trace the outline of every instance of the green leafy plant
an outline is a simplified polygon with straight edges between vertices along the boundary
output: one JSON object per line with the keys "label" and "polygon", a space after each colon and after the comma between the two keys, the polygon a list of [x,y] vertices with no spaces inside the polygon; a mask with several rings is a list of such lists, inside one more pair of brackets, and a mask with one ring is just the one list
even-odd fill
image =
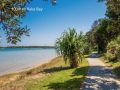
{"label": "green leafy plant", "polygon": [[85,51],[86,46],[87,48],[86,44],[85,37],[81,31],[80,34],[77,34],[75,29],[73,28],[74,29],[69,29],[69,32],[64,32],[61,37],[57,39],[56,44],[56,49],[58,53],[58,54],[62,55],[65,61],[65,63],[69,62],[72,69],[73,68],[78,67],[79,65],[80,60],[82,63],[83,57],[85,55],[83,55]]}
{"label": "green leafy plant", "polygon": [[117,38],[113,40],[109,43],[108,43],[107,47],[107,51],[106,55],[107,59],[111,61],[115,61],[120,59],[120,36],[117,37]]}

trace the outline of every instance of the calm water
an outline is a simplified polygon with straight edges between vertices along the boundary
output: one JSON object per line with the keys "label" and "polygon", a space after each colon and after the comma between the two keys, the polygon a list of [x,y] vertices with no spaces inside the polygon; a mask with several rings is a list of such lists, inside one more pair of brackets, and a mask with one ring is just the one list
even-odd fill
{"label": "calm water", "polygon": [[30,49],[24,48],[7,48],[3,49],[0,49],[0,75],[6,74],[18,71],[21,71],[32,67],[41,63],[47,62],[47,61],[52,59],[57,56],[56,51],[55,53],[55,49],[50,49],[34,48],[28,48]]}

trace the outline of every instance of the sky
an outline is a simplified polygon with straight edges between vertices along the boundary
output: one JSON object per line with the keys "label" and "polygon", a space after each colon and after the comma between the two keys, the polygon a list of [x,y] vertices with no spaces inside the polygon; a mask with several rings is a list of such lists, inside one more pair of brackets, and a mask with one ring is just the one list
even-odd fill
{"label": "sky", "polygon": [[[56,39],[60,37],[61,33],[68,30],[68,28],[75,28],[78,33],[81,31],[85,33],[86,32],[90,30],[92,25],[94,21],[100,18],[104,18],[105,17],[106,7],[104,3],[98,3],[97,0],[57,0],[57,4],[54,6],[51,5],[50,1],[46,2],[45,2],[41,0],[33,0],[30,4],[25,7],[29,8],[29,12],[26,15],[22,20],[23,24],[28,26],[30,29],[30,36],[28,37],[24,36],[23,38],[22,36],[22,41],[16,45],[31,46],[41,46],[45,45],[48,46],[53,46],[55,43]],[[3,34],[1,45],[4,46],[9,45],[11,44],[7,44],[5,38]],[[30,10],[30,8],[35,9],[39,9],[39,10],[32,11],[34,10]]]}

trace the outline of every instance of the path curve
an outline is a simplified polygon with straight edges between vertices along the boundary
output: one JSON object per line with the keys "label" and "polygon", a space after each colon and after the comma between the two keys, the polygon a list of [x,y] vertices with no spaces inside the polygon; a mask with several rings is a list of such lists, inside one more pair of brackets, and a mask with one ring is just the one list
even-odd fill
{"label": "path curve", "polygon": [[87,77],[86,78],[81,89],[82,90],[120,90],[120,81],[117,80],[115,74],[114,75],[111,68],[105,66],[105,65],[102,61],[98,59],[96,55],[91,56],[93,57],[88,58],[88,61],[90,66]]}

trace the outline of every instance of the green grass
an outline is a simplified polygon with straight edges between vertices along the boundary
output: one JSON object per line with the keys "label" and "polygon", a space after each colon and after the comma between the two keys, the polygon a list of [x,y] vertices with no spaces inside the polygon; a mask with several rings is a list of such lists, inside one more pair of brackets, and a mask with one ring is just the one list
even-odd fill
{"label": "green grass", "polygon": [[[80,63],[80,67],[76,68],[73,69],[69,68],[69,65],[65,65],[63,59],[60,57],[57,58],[53,60],[49,63],[43,65],[34,69],[29,70],[29,74],[28,71],[23,73],[27,75],[24,76],[24,78],[19,79],[10,83],[3,85],[0,86],[1,90],[79,90],[80,87],[84,80],[87,73],[88,67],[88,62],[85,60],[84,59],[82,63]],[[45,74],[44,76],[36,78],[33,78],[25,79],[25,77],[30,76],[34,77],[34,75],[39,75],[41,73]]]}
{"label": "green grass", "polygon": [[53,75],[52,73],[52,75],[45,78],[41,80],[42,79],[38,79],[32,80],[28,83],[26,87],[27,89],[28,90],[40,90],[38,89],[45,90],[49,90],[47,89],[56,90],[79,90],[80,86],[84,79],[86,74],[87,74],[87,71],[88,67],[86,63],[84,62],[83,66],[82,66],[78,68],[72,69],[66,68],[68,69],[61,70],[56,72],[56,69]]}

